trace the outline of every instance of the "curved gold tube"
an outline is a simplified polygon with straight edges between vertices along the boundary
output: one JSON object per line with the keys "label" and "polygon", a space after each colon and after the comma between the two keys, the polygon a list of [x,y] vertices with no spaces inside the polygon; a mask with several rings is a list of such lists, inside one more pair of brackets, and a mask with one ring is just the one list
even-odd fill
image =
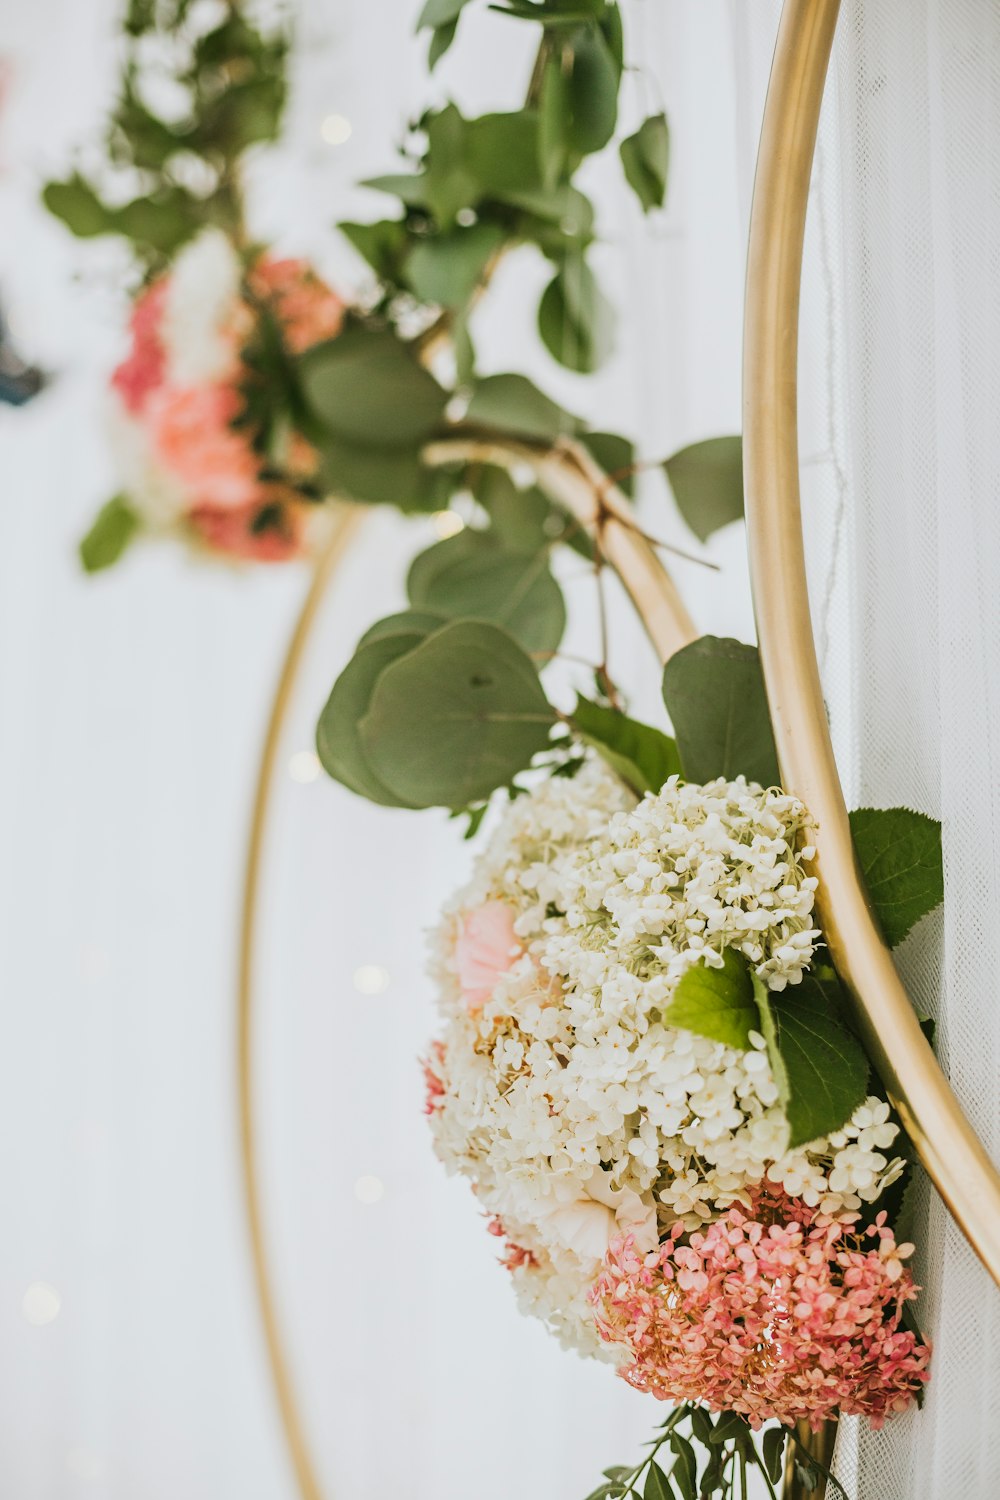
{"label": "curved gold tube", "polygon": [[804,801],[815,820],[819,916],[835,965],[852,993],[864,1041],[923,1164],[969,1242],[996,1281],[1000,1282],[1000,1176],[972,1129],[933,1054],[872,915],[854,853],[846,807],[828,729],[809,606],[800,500],[797,419],[798,317],[806,209],[818,122],[840,0],[785,0],[761,135],[752,213],[746,291],[744,366],[744,463],[750,561],[761,655],[784,785]]}
{"label": "curved gold tube", "polygon": [[254,993],[257,923],[266,829],[278,755],[300,668],[318,611],[331,581],[365,513],[357,506],[334,507],[330,533],[317,559],[310,586],[289,642],[267,726],[256,783],[245,869],[240,932],[237,989],[237,1086],[242,1178],[254,1279],[270,1371],[282,1425],[301,1500],[324,1500],[298,1404],[271,1280],[259,1170],[253,1089]]}

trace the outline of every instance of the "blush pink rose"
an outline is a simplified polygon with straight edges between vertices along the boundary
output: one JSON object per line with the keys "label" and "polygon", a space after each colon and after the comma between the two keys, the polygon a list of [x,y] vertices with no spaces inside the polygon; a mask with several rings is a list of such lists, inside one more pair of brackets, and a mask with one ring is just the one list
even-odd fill
{"label": "blush pink rose", "polygon": [[292,258],[272,258],[265,256],[258,261],[251,276],[251,284],[257,295],[273,301],[286,343],[293,352],[300,353],[315,344],[334,337],[340,332],[345,312],[345,302],[321,280],[304,260]]}
{"label": "blush pink rose", "polygon": [[500,978],[509,971],[522,955],[523,949],[514,930],[514,911],[501,900],[491,900],[466,915],[462,921],[455,949],[455,965],[464,1001],[470,1011],[478,1010],[489,1000]]}
{"label": "blush pink rose", "polygon": [[168,285],[164,277],[144,291],[134,303],[130,319],[132,345],[129,353],[112,374],[111,383],[129,412],[136,415],[143,410],[152,394],[164,381],[166,357],[160,333]]}
{"label": "blush pink rose", "polygon": [[233,387],[222,384],[163,389],[149,404],[149,422],[154,448],[160,460],[188,489],[194,506],[241,509],[260,499],[259,461],[245,435],[230,426],[240,409],[240,397]]}
{"label": "blush pink rose", "polygon": [[197,507],[190,513],[189,520],[204,542],[215,550],[236,558],[259,562],[284,562],[305,554],[305,529],[300,505],[284,505],[274,522],[256,531],[253,524],[263,508],[257,502],[242,508]]}

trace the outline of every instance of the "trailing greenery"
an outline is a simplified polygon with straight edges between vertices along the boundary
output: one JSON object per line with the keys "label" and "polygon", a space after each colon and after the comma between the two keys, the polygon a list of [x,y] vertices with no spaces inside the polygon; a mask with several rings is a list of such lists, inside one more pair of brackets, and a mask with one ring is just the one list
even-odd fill
{"label": "trailing greenery", "polygon": [[44,204],[77,236],[119,235],[127,240],[144,269],[157,270],[204,226],[212,223],[239,240],[243,226],[239,174],[241,158],[251,147],[277,139],[286,97],[285,69],[289,40],[285,27],[272,31],[254,25],[249,6],[225,0],[222,17],[205,30],[205,11],[190,0],[129,0],[123,23],[124,58],[119,93],[111,113],[103,143],[101,169],[94,174],[79,170],[44,187]]}

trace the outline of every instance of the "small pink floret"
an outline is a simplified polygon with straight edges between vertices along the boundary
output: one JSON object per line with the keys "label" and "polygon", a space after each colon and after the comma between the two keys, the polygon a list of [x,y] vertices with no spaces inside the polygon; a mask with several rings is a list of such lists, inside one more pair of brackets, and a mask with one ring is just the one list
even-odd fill
{"label": "small pink floret", "polygon": [[523,949],[515,932],[513,909],[503,901],[491,900],[463,916],[455,949],[455,966],[464,1001],[470,1011],[481,1009],[492,996],[500,979],[508,972],[523,954]]}

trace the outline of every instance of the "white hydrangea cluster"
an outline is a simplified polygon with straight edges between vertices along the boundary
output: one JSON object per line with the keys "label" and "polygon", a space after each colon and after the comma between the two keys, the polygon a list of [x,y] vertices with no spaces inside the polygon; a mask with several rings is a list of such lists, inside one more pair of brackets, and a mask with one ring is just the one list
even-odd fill
{"label": "white hydrangea cluster", "polygon": [[545,1317],[564,1340],[589,1353],[596,1349],[585,1297],[612,1233],[624,1227],[655,1246],[659,1232],[680,1218],[692,1228],[709,1221],[765,1178],[829,1212],[874,1200],[904,1165],[884,1154],[898,1135],[884,1100],[869,1099],[837,1134],[789,1153],[787,1125],[762,1035],[745,1053],[665,1024],[661,1018],[681,977],[697,962],[721,965],[723,948],[737,948],[772,990],[799,982],[821,936],[812,923],[814,892],[806,811],[795,798],[739,780],[699,786],[672,780],[638,804],[613,773],[594,757],[573,780],[550,779],[514,803],[435,936],[434,963],[445,1021],[429,1108],[437,1151],[449,1169],[471,1177],[480,1203],[515,1247],[515,1278],[523,1305]]}

